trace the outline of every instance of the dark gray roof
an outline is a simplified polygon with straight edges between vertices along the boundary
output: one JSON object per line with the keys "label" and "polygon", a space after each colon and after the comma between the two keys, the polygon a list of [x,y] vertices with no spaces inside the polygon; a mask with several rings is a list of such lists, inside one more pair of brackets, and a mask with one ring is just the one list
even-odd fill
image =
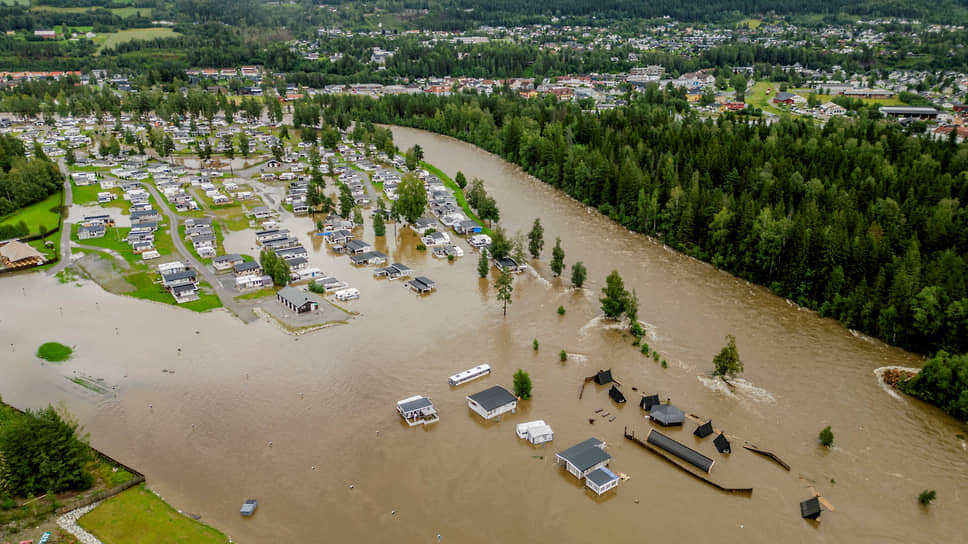
{"label": "dark gray roof", "polygon": [[616,403],[621,404],[627,402],[624,396],[621,392],[616,385],[612,385],[609,391],[609,395]]}
{"label": "dark gray roof", "polygon": [[640,402],[640,407],[648,411],[654,406],[660,404],[660,400],[657,394],[652,395],[644,396]]}
{"label": "dark gray roof", "polygon": [[699,425],[695,431],[694,430],[694,435],[700,438],[704,438],[708,436],[714,432],[711,420],[703,424]]}
{"label": "dark gray roof", "polygon": [[579,471],[583,472],[598,464],[612,458],[601,447],[603,442],[595,438],[590,438],[557,454],[561,458],[565,460],[576,467]]}
{"label": "dark gray roof", "polygon": [[818,497],[815,496],[800,503],[801,517],[809,519],[815,519],[819,517],[821,513],[821,509]]}
{"label": "dark gray roof", "polygon": [[721,453],[731,453],[730,443],[726,437],[721,433],[714,439],[714,444],[717,450]]}
{"label": "dark gray roof", "polygon": [[406,413],[411,411],[420,409],[431,406],[432,402],[427,397],[422,397],[399,405],[401,410]]}
{"label": "dark gray roof", "polygon": [[665,451],[708,473],[715,461],[694,450],[655,430],[653,428],[646,439],[648,443],[660,448]]}
{"label": "dark gray roof", "polygon": [[255,261],[247,261],[249,262],[244,262],[233,266],[234,271],[238,272],[245,271],[255,270],[260,268],[260,264]]}
{"label": "dark gray roof", "polygon": [[494,410],[509,403],[516,401],[516,397],[509,391],[501,386],[497,385],[467,397],[474,401],[488,411]]}
{"label": "dark gray roof", "polygon": [[684,412],[672,405],[664,405],[660,404],[652,407],[649,414],[652,419],[664,426],[681,425],[684,421]]}
{"label": "dark gray roof", "polygon": [[284,300],[297,307],[297,308],[302,306],[308,302],[317,303],[307,292],[291,287],[285,287],[278,292],[277,295]]}
{"label": "dark gray roof", "polygon": [[184,271],[174,272],[163,276],[163,280],[166,282],[176,281],[182,279],[186,279],[190,278],[193,279],[196,277],[196,273],[192,270],[182,270]]}
{"label": "dark gray roof", "polygon": [[610,369],[606,370],[599,370],[594,379],[595,382],[600,385],[605,385],[612,382],[613,380]]}
{"label": "dark gray roof", "polygon": [[226,255],[217,256],[213,258],[213,262],[226,262],[238,260],[242,258],[239,254],[224,254]]}
{"label": "dark gray roof", "polygon": [[369,244],[361,240],[349,240],[345,245],[347,249],[353,250],[364,249],[371,247]]}
{"label": "dark gray roof", "polygon": [[602,486],[610,482],[618,479],[618,476],[606,468],[605,467],[601,467],[587,474],[586,478],[599,486]]}
{"label": "dark gray roof", "polygon": [[435,284],[435,282],[429,278],[424,276],[418,276],[420,277],[416,277],[414,281],[416,281],[424,285],[429,288],[432,288]]}
{"label": "dark gray roof", "polygon": [[184,292],[191,291],[196,291],[197,287],[193,284],[186,284],[178,286],[172,288],[173,294],[180,294]]}

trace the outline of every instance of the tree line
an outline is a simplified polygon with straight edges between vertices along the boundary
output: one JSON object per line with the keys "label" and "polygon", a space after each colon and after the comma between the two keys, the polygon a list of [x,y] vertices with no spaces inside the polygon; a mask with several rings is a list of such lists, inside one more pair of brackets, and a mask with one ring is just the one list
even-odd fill
{"label": "tree line", "polygon": [[935,141],[911,135],[895,124],[867,119],[833,120],[822,128],[803,120],[781,120],[768,125],[733,116],[708,121],[661,105],[666,93],[656,89],[626,107],[598,114],[550,98],[525,100],[512,95],[396,96],[376,100],[326,96],[324,108],[351,110],[365,120],[417,127],[457,137],[498,154],[632,230],[654,235],[673,247],[747,279],[770,287],[774,292],[888,342],[921,352],[968,350],[968,274],[965,263],[968,240],[968,219],[963,204],[968,198],[968,148],[951,140]]}
{"label": "tree line", "polygon": [[3,133],[0,137],[0,218],[18,209],[43,200],[62,188],[63,176],[56,165],[45,156],[40,146],[35,144],[33,156],[28,160],[22,141],[11,135]]}

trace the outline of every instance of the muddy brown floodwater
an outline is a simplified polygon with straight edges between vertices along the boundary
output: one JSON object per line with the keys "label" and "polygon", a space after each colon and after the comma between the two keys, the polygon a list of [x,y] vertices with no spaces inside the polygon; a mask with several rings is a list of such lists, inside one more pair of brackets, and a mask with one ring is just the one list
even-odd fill
{"label": "muddy brown floodwater", "polygon": [[[624,230],[490,154],[451,139],[413,130],[393,129],[401,149],[419,142],[429,160],[448,173],[482,177],[499,205],[508,230],[524,232],[538,215],[545,225],[545,257],[536,270],[515,278],[513,300],[504,319],[492,287],[476,279],[476,252],[452,264],[414,250],[413,234],[388,235],[377,247],[438,282],[439,292],[419,299],[397,282],[382,281],[313,243],[312,264],[360,289],[363,298],[346,305],[361,314],[348,324],[293,338],[264,320],[245,326],[225,311],[203,314],[107,294],[94,284],[63,284],[39,274],[5,278],[0,285],[0,395],[21,408],[63,402],[90,431],[92,444],[145,473],[151,486],[175,505],[222,529],[238,542],[432,542],[439,533],[443,542],[628,542],[662,538],[677,542],[963,542],[968,540],[968,457],[960,423],[918,401],[886,393],[873,371],[887,365],[919,366],[920,358],[855,334],[763,290]],[[711,477],[728,486],[755,488],[750,498],[719,493],[622,438],[626,426],[643,436],[649,431],[632,386],[706,417],[734,437],[732,456],[718,455],[709,441],[692,438],[693,423],[671,434],[717,460]],[[640,317],[650,325],[648,342],[668,360],[668,369],[639,354],[624,334],[599,319],[598,294],[606,274],[616,268],[641,299]],[[554,453],[593,435],[609,443],[613,470],[630,476],[616,490],[598,499],[554,464]],[[531,372],[535,397],[501,422],[484,423],[466,407],[465,396],[496,383],[509,387],[517,367]],[[735,335],[747,371],[732,390],[708,377],[712,358],[730,332]],[[589,270],[588,291],[574,292],[550,275],[546,263],[555,237],[560,235],[568,265],[582,259]],[[442,420],[429,428],[407,428],[395,413],[395,401],[418,393],[432,397]],[[607,399],[606,388],[590,385],[578,401],[581,378],[610,366],[631,402],[619,407]],[[514,424],[540,417],[555,428],[555,442],[537,449],[515,438]],[[39,344],[52,339],[76,346],[75,359],[59,365],[43,364],[32,356]],[[811,485],[836,507],[817,524],[799,519],[798,502],[811,496]],[[455,389],[447,387],[446,376],[484,361],[494,366],[493,375]],[[739,447],[742,438],[775,452],[793,467],[790,472]],[[114,393],[102,396],[67,380],[76,374],[101,379]],[[817,432],[829,423],[837,437],[830,451],[817,446]],[[241,519],[237,509],[246,498],[257,498],[261,507],[252,519]],[[915,496],[926,487],[938,490],[938,501],[928,509],[918,506]],[[310,229],[310,219],[289,217],[284,223],[302,234]],[[594,414],[601,407],[618,417],[612,423]],[[249,241],[235,234],[231,244],[240,250]],[[561,348],[570,353],[567,363],[557,360]]]}

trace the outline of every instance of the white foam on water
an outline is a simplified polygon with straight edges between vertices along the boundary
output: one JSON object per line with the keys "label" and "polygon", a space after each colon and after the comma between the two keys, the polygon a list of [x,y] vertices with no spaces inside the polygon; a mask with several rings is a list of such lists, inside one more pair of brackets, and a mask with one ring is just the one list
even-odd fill
{"label": "white foam on water", "polygon": [[735,378],[730,380],[731,386],[718,377],[700,376],[696,377],[705,387],[711,391],[725,394],[727,396],[734,399],[746,399],[762,403],[775,403],[776,399],[770,392],[762,388],[756,386],[744,379],[740,378]]}
{"label": "white foam on water", "polygon": [[548,280],[539,274],[533,266],[528,266],[528,273],[541,283],[547,288],[549,289],[552,287],[552,283]]}
{"label": "white foam on water", "polygon": [[920,370],[916,368],[896,366],[885,366],[872,370],[877,379],[879,387],[892,397],[898,400],[903,400],[903,396],[892,387],[885,382],[884,376],[887,371],[892,370],[899,370],[917,373]]}

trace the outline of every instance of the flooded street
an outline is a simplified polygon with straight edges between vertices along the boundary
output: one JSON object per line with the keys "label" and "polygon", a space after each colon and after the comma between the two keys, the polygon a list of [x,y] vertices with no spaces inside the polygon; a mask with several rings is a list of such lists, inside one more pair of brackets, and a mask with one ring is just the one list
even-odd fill
{"label": "flooded street", "polygon": [[[415,250],[416,235],[390,225],[376,248],[438,283],[436,293],[418,298],[399,281],[374,280],[371,268],[356,268],[315,239],[308,245],[311,264],[361,290],[362,299],[341,305],[360,314],[347,324],[295,337],[264,320],[245,325],[224,310],[205,314],[108,294],[91,282],[63,284],[41,273],[4,278],[0,284],[0,396],[20,408],[35,408],[63,401],[85,426],[95,447],[145,473],[150,486],[178,508],[197,515],[243,544],[277,541],[433,542],[440,533],[443,542],[628,542],[651,538],[688,542],[955,542],[968,540],[968,457],[963,426],[940,411],[912,399],[892,396],[880,387],[873,370],[887,365],[920,366],[921,358],[860,336],[744,282],[623,229],[491,155],[450,138],[395,127],[394,138],[401,150],[420,143],[428,161],[452,176],[458,171],[484,179],[509,233],[526,232],[536,216],[545,224],[545,251],[536,270],[517,276],[506,319],[490,285],[476,277],[477,254],[461,241],[466,256],[452,263]],[[667,433],[716,460],[710,477],[729,487],[754,487],[752,496],[734,496],[710,488],[622,437],[624,426],[644,437],[650,427],[638,405],[639,393],[656,393],[688,412],[707,417],[734,438],[731,456],[717,454],[710,439],[693,438],[694,423]],[[613,268],[640,297],[640,319],[650,324],[648,343],[668,359],[668,369],[640,354],[626,334],[599,319],[599,290]],[[600,499],[554,463],[554,454],[591,436],[608,442],[612,470],[631,477]],[[530,372],[535,396],[499,422],[485,423],[467,408],[465,396],[498,383],[509,388],[518,367]],[[708,376],[726,334],[734,334],[746,369],[734,390]],[[552,276],[546,265],[556,236],[561,236],[567,266],[581,259],[589,270],[585,291],[574,291]],[[442,420],[428,428],[408,428],[396,413],[395,402],[415,394],[432,397]],[[542,418],[555,429],[554,443],[535,448],[515,437],[514,424]],[[611,368],[629,402],[619,407],[607,398],[607,387],[590,384],[578,401],[580,382],[600,368]],[[836,507],[817,524],[800,519],[798,503],[811,496],[811,485]],[[32,355],[45,340],[76,346],[74,359],[62,364],[43,364]],[[447,386],[447,376],[481,363],[492,365],[492,375],[455,389]],[[792,466],[790,472],[740,447],[743,439],[776,453]],[[252,230],[226,236],[226,251],[253,252]],[[77,374],[99,379],[114,392],[104,396],[68,381]],[[282,225],[308,241],[311,219],[287,216]],[[830,451],[818,446],[816,433],[831,424],[836,439]],[[917,505],[918,492],[936,488],[939,498],[928,510]],[[259,511],[251,520],[239,517],[240,504],[257,497]],[[618,417],[612,423],[594,413],[600,407]],[[374,243],[368,211],[363,239]]]}

